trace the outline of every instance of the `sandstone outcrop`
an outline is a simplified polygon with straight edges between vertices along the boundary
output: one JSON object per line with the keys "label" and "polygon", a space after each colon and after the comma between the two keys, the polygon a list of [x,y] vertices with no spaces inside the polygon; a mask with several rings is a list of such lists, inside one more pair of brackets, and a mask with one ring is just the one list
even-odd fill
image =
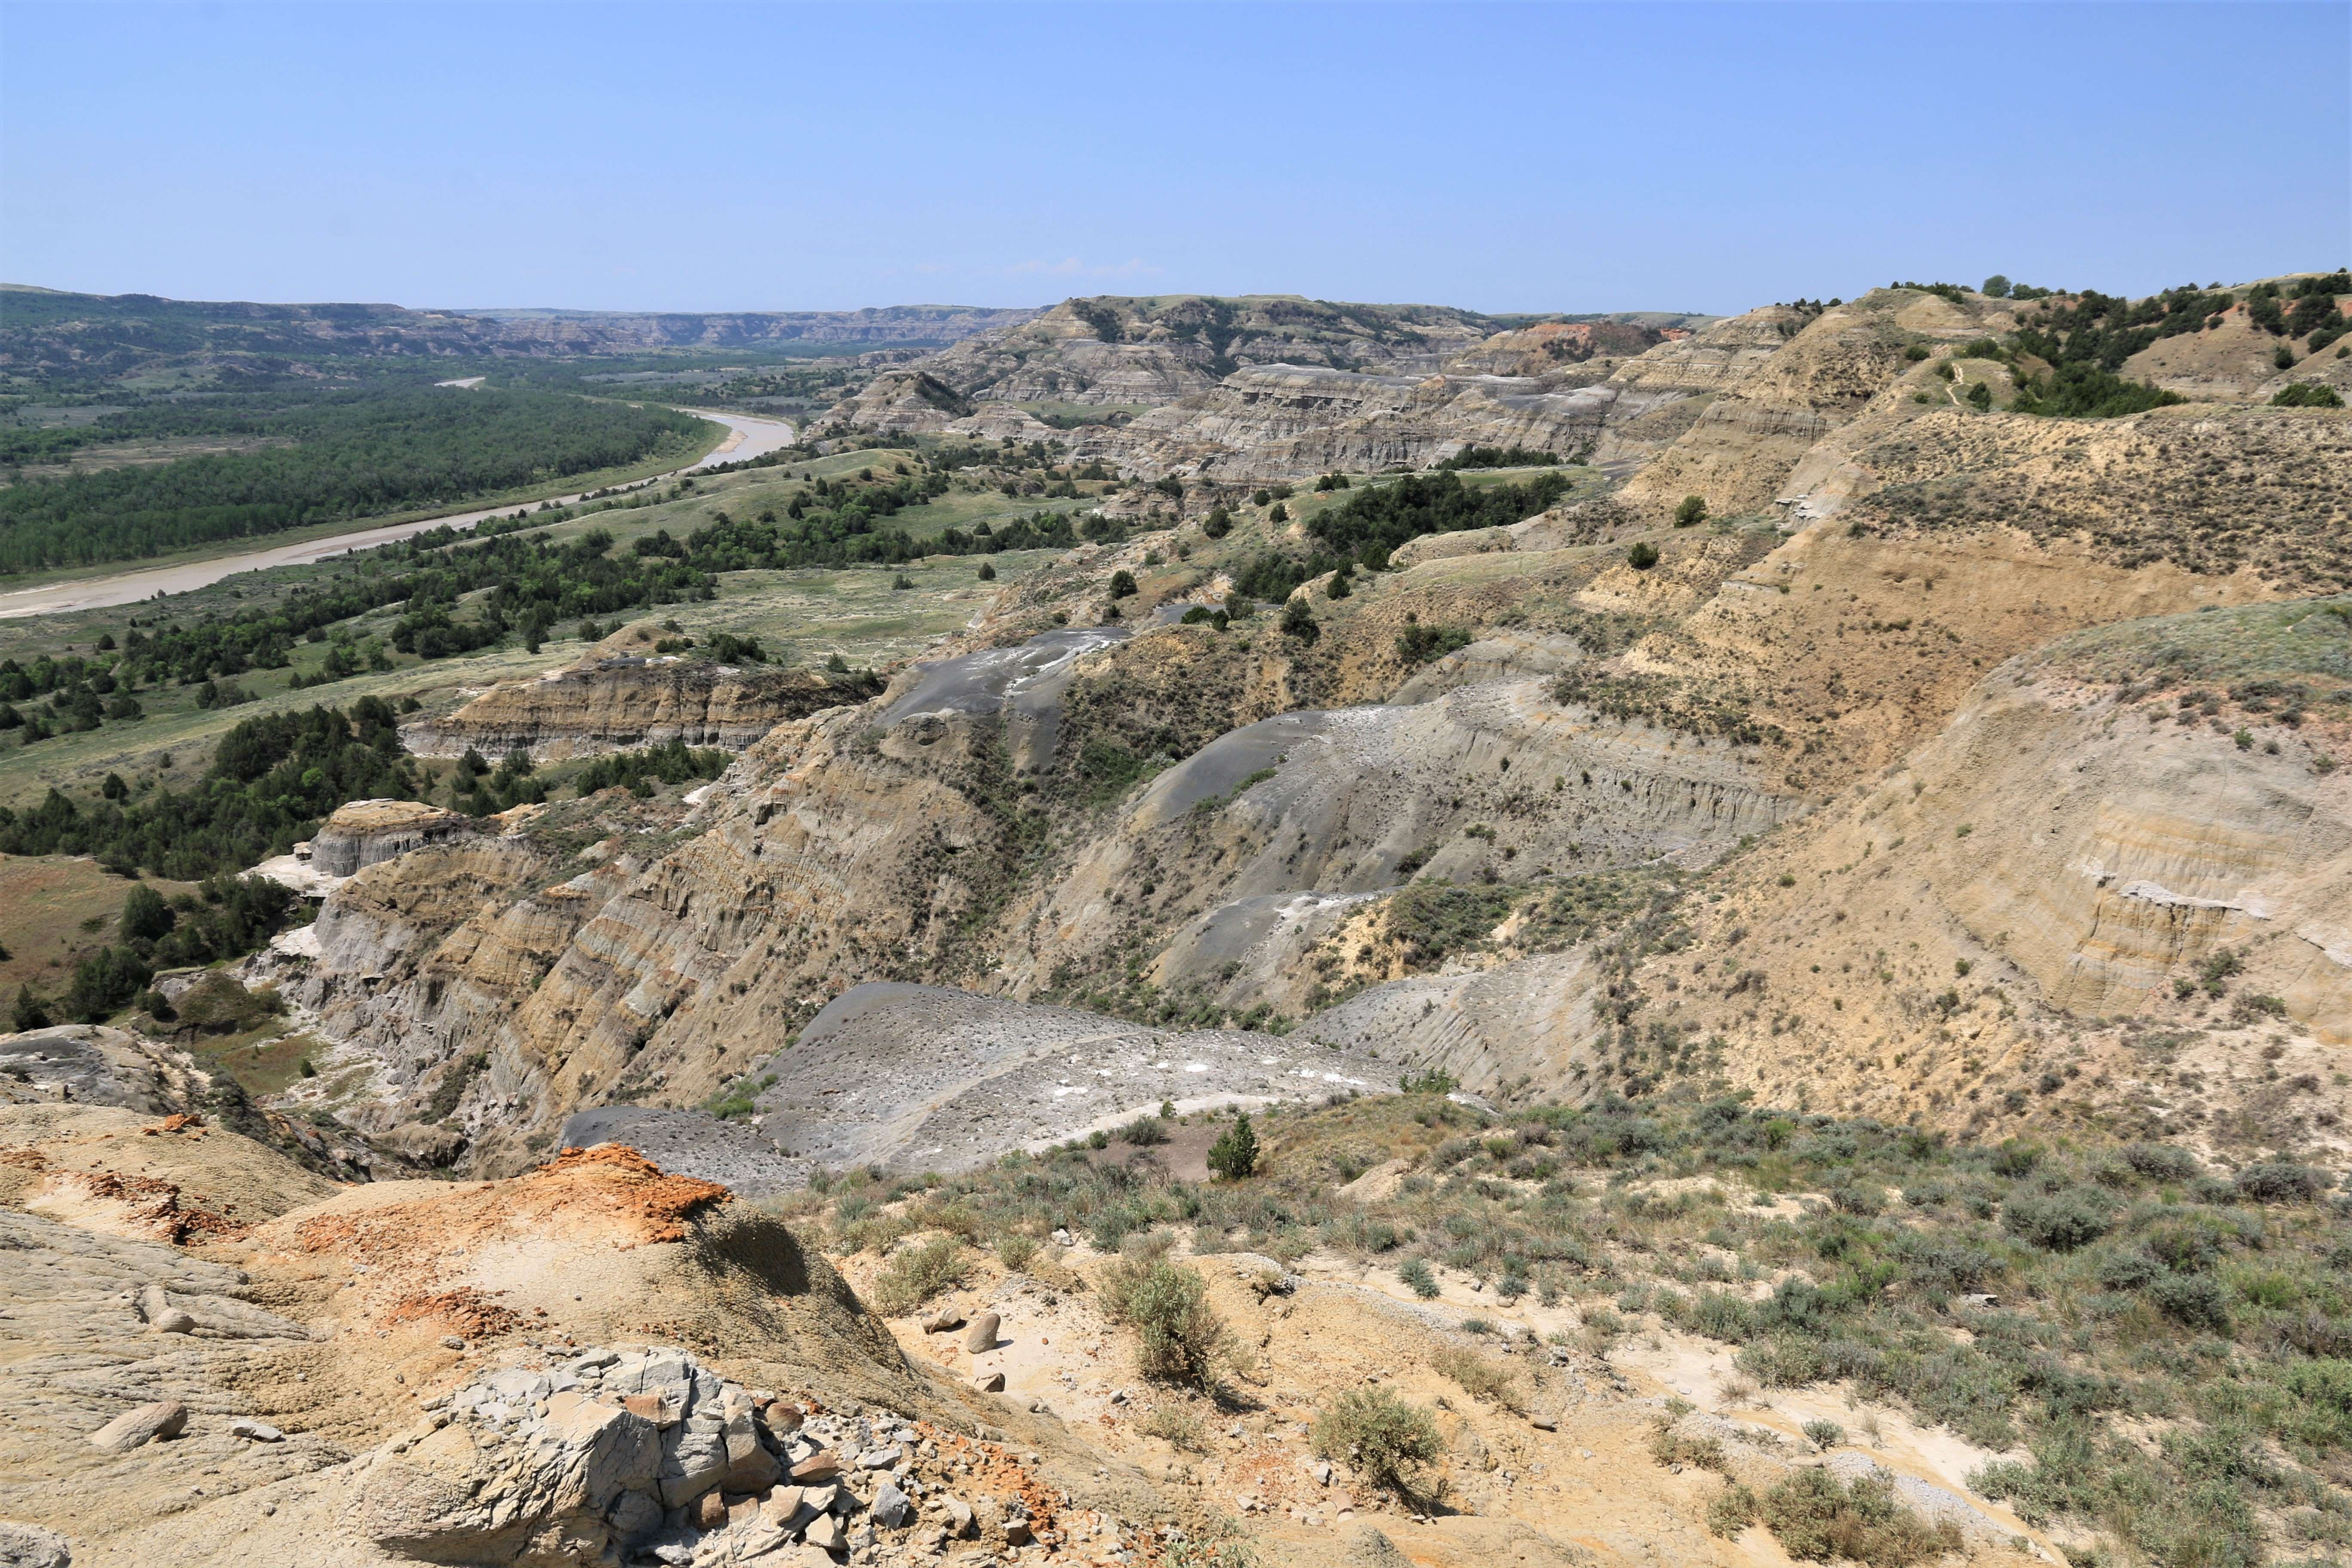
{"label": "sandstone outcrop", "polygon": [[477,830],[474,822],[461,814],[414,801],[375,799],[353,802],[338,808],[320,826],[310,844],[310,866],[320,875],[345,879],[362,869]]}
{"label": "sandstone outcrop", "polygon": [[0,1100],[41,1101],[114,1107],[158,1116],[184,1107],[187,1096],[189,1074],[165,1052],[132,1031],[96,1026],[68,1025],[0,1037]]}
{"label": "sandstone outcrop", "polygon": [[1337,305],[1285,295],[1223,300],[1198,295],[1142,299],[1110,297],[1068,300],[1017,326],[975,335],[926,362],[924,369],[968,397],[1012,403],[1050,402],[1157,406],[1208,388],[1236,367],[1277,363],[1356,368],[1375,364],[1408,373],[1435,370],[1441,360],[1486,340],[1495,329],[1491,319],[1444,307]]}
{"label": "sandstone outcrop", "polygon": [[2006,330],[2015,322],[2012,311],[2000,300],[1956,305],[1938,296],[1908,289],[1880,289],[1854,301],[1809,313],[1778,306],[1711,329],[1716,342],[1702,347],[1709,333],[1658,350],[1660,373],[1685,385],[1693,379],[1719,375],[1726,383],[1692,426],[1627,483],[1622,493],[1629,502],[1667,510],[1690,495],[1700,495],[1718,516],[1763,511],[1779,494],[1789,474],[1817,443],[1851,420],[1916,364],[1906,356],[1913,345],[1947,344]]}
{"label": "sandstone outcrop", "polygon": [[810,424],[808,434],[814,438],[852,428],[885,434],[938,433],[952,422],[965,419],[974,412],[969,400],[926,370],[910,367],[886,371]]}
{"label": "sandstone outcrop", "polygon": [[1375,471],[1396,466],[1423,468],[1474,444],[1524,447],[1566,457],[1592,447],[1620,395],[1607,385],[1557,387],[1529,377],[1368,374],[1323,367],[1278,364],[1238,371],[1212,390],[1143,416],[1119,434],[1118,447],[1137,472],[1183,470],[1222,479],[1301,479],[1334,469]]}
{"label": "sandstone outcrop", "polygon": [[493,761],[519,748],[539,762],[558,761],[677,742],[691,747],[742,751],[783,720],[799,718],[863,695],[854,685],[845,690],[819,672],[719,664],[699,657],[600,650],[572,666],[494,687],[443,718],[419,717],[403,727],[404,744],[420,756],[458,756],[469,749]]}

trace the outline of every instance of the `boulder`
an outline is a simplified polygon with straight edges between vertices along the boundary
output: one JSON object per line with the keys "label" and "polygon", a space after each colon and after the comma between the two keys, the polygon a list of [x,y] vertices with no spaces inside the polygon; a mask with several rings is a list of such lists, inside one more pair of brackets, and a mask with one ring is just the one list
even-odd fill
{"label": "boulder", "polygon": [[70,1544],[64,1537],[38,1527],[0,1520],[0,1564],[9,1568],[70,1568],[71,1557]]}
{"label": "boulder", "polygon": [[125,1452],[152,1442],[176,1436],[185,1426],[189,1414],[185,1405],[176,1401],[162,1401],[144,1405],[114,1418],[90,1436],[89,1440],[93,1447],[110,1452]]}
{"label": "boulder", "polygon": [[1344,1561],[1348,1568],[1410,1568],[1410,1559],[1378,1528],[1369,1523],[1358,1523],[1343,1540]]}
{"label": "boulder", "polygon": [[964,1340],[964,1347],[967,1352],[977,1353],[992,1350],[996,1347],[1001,1321],[1001,1315],[992,1311],[980,1313],[972,1321]]}
{"label": "boulder", "polygon": [[982,1393],[997,1393],[1003,1389],[1005,1381],[1003,1372],[996,1370],[988,1370],[973,1375],[970,1382],[972,1387]]}
{"label": "boulder", "polygon": [[906,1495],[893,1481],[885,1480],[877,1491],[870,1511],[875,1521],[881,1525],[894,1529],[902,1528],[911,1521],[914,1515],[913,1506]]}
{"label": "boulder", "polygon": [[838,1457],[830,1450],[821,1450],[793,1465],[790,1471],[791,1479],[795,1483],[812,1485],[833,1481],[842,1473],[843,1466]]}
{"label": "boulder", "polygon": [[720,1484],[728,1471],[730,1460],[725,1421],[719,1415],[697,1412],[685,1421],[663,1433],[661,1442],[660,1494],[666,1508],[683,1507]]}

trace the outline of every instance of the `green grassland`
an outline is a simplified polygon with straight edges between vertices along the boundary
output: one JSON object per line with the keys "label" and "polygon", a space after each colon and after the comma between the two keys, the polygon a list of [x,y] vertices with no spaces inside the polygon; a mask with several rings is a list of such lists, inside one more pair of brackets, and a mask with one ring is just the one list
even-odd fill
{"label": "green grassland", "polygon": [[[114,941],[125,895],[131,884],[87,860],[59,857],[0,857],[0,1005],[11,1001],[23,984],[45,994],[62,990],[78,963]],[[194,891],[194,885],[152,879],[149,883],[167,898]]]}

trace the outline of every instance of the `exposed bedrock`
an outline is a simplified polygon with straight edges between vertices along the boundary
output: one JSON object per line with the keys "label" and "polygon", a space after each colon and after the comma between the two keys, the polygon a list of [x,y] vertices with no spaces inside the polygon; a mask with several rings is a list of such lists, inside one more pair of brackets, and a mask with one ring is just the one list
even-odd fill
{"label": "exposed bedrock", "polygon": [[328,817],[311,841],[310,867],[320,874],[346,878],[367,867],[391,860],[426,846],[470,833],[476,825],[461,814],[407,800],[373,799],[345,804]]}
{"label": "exposed bedrock", "polygon": [[1585,716],[1551,700],[1543,682],[1523,679],[1460,688],[1424,702],[1283,714],[1230,732],[1158,776],[1135,797],[1115,826],[1086,847],[1047,900],[1030,956],[1011,967],[1022,989],[1045,982],[1059,964],[1156,930],[1176,934],[1155,968],[1161,985],[1200,984],[1237,958],[1231,949],[1251,931],[1291,930],[1307,914],[1280,900],[1307,892],[1339,898],[1395,886],[1415,872],[1461,881],[1495,880],[1675,858],[1701,860],[1804,809],[1802,799],[1773,789],[1737,747]]}
{"label": "exposed bedrock", "polygon": [[[1568,455],[1594,443],[1624,394],[1609,385],[1570,385],[1528,377],[1368,374],[1312,366],[1282,364],[1236,373],[1212,390],[1140,417],[1122,434],[1130,464],[1152,471],[1181,467],[1223,478],[1301,478],[1330,469],[1373,470],[1399,464],[1419,468],[1473,444],[1518,446]],[[1641,413],[1676,394],[1639,395],[1625,414]]]}
{"label": "exposed bedrock", "polygon": [[919,664],[892,685],[877,722],[884,730],[916,721],[939,721],[951,716],[1001,716],[1008,749],[1021,768],[1041,768],[1054,754],[1064,695],[1082,657],[1126,640],[1131,634],[1124,627],[1107,626],[1049,631],[1015,645]]}
{"label": "exposed bedrock", "polygon": [[446,717],[420,719],[403,727],[403,741],[410,751],[427,756],[458,756],[470,748],[491,760],[519,748],[542,763],[678,742],[689,746],[742,751],[779,722],[866,697],[868,690],[839,687],[817,672],[722,665],[675,656],[622,655],[601,656],[541,676],[500,683]]}

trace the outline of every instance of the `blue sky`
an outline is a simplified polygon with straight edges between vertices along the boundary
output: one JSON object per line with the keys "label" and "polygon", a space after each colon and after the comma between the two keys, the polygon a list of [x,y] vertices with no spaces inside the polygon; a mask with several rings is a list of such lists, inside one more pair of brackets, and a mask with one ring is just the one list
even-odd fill
{"label": "blue sky", "polygon": [[1730,311],[1781,298],[1849,296],[1891,279],[2016,279],[2129,292],[2352,262],[2352,5],[0,5],[0,277],[64,289],[203,298],[688,310],[839,308],[921,300],[1034,305],[1076,293],[1295,292],[1338,300],[1437,301],[1495,310],[1664,309]]}

